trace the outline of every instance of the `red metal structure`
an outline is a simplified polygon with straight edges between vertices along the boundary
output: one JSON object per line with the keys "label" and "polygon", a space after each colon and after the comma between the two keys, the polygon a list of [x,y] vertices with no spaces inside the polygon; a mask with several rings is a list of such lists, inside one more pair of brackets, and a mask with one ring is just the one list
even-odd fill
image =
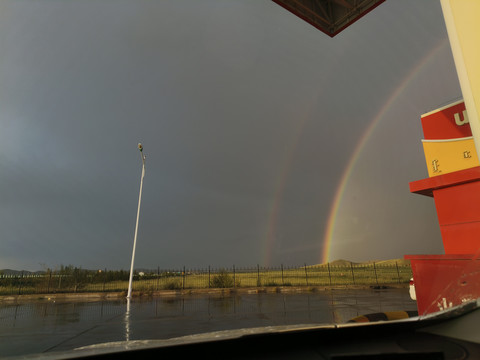
{"label": "red metal structure", "polygon": [[[471,131],[463,102],[459,102],[422,116],[422,125],[425,139],[433,141],[425,154],[428,166],[436,166],[436,171],[431,172],[431,177],[409,183],[411,192],[432,197],[434,199],[444,247],[445,255],[408,255],[404,257],[410,259],[415,283],[419,314],[432,313],[480,297],[477,276],[480,263],[476,260],[480,242],[480,166],[468,167],[479,162],[476,153],[471,153],[465,140],[471,138]],[[454,152],[450,145],[455,142]],[[444,147],[446,144],[450,147],[445,151]]]}

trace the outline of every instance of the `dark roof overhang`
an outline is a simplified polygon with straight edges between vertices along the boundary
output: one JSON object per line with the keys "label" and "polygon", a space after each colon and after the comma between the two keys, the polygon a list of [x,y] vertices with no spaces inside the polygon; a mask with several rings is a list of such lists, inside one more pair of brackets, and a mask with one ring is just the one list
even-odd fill
{"label": "dark roof overhang", "polygon": [[271,0],[331,37],[333,37],[362,17],[374,9],[386,0]]}

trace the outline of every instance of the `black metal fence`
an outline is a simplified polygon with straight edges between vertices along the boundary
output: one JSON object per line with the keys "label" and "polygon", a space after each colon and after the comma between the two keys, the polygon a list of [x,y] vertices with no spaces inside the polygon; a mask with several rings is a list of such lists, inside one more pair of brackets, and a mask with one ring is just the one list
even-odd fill
{"label": "black metal fence", "polygon": [[[304,286],[317,287],[363,285],[378,286],[392,284],[407,284],[412,275],[411,269],[409,265],[394,263],[385,264],[372,262],[368,264],[351,264],[337,265],[327,264],[312,266],[290,267],[266,268],[258,266],[251,268],[238,268],[234,266],[230,269],[220,268],[195,269],[165,270],[139,271],[135,273],[132,287],[134,292],[148,293],[163,290],[222,288],[271,287]],[[61,269],[33,275],[24,273],[15,275],[0,275],[0,295],[42,294],[61,293],[94,292],[127,292],[129,273],[125,271],[111,271],[105,270],[93,271],[70,267]]]}

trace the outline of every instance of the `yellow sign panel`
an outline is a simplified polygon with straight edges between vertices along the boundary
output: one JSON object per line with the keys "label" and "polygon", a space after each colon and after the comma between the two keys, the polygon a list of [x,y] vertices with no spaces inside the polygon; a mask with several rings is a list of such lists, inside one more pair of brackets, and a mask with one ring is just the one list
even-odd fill
{"label": "yellow sign panel", "polygon": [[422,140],[428,171],[430,177],[436,176],[478,166],[480,165],[475,147],[473,137],[442,140]]}

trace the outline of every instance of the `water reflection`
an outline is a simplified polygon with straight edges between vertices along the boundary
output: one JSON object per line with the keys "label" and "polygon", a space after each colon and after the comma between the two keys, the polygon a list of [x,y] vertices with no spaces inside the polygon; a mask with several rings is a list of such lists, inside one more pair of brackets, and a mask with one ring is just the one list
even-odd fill
{"label": "water reflection", "polygon": [[[125,316],[125,341],[129,341],[130,339],[130,312],[131,302],[131,298],[127,298],[127,302]],[[102,303],[102,308],[103,306],[103,301]]]}
{"label": "water reflection", "polygon": [[78,347],[103,342],[146,339],[163,339],[200,333],[239,328],[282,325],[341,323],[360,315],[383,311],[406,310],[416,310],[416,303],[409,299],[408,289],[392,289],[383,291],[365,290],[344,290],[301,293],[236,294],[231,296],[213,295],[203,295],[173,296],[169,298],[134,298],[129,301],[123,298],[111,301],[78,301],[62,302],[50,300],[0,305],[0,355],[18,355],[48,351],[69,350]]}

